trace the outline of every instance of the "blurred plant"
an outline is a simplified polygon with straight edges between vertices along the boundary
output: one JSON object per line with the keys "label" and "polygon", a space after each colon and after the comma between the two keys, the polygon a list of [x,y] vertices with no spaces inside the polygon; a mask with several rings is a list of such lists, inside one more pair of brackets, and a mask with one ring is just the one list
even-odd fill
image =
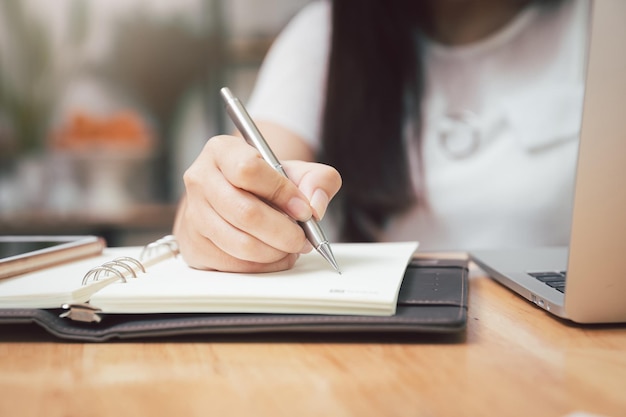
{"label": "blurred plant", "polygon": [[119,22],[114,34],[113,45],[108,61],[109,65],[103,69],[107,76],[138,100],[155,116],[162,130],[167,130],[168,125],[178,106],[180,100],[190,87],[208,82],[209,77],[214,75],[217,65],[216,52],[218,47],[217,38],[208,28],[192,29],[182,18],[175,16],[166,20],[158,20],[152,17],[140,14],[127,16]]}
{"label": "blurred plant", "polygon": [[79,0],[72,0],[70,4],[70,24],[67,31],[69,51],[63,51],[63,61],[57,59],[50,30],[40,17],[28,12],[28,2],[11,0],[0,0],[0,27],[4,40],[0,45],[0,114],[8,125],[3,132],[12,138],[2,140],[13,144],[5,146],[12,149],[12,153],[31,153],[40,150],[44,143],[54,100],[60,90],[76,68],[78,54],[72,53],[72,49],[79,48],[86,37],[88,28],[86,2]]}
{"label": "blurred plant", "polygon": [[[102,68],[105,78],[112,80],[141,104],[153,116],[160,142],[157,157],[159,169],[157,175],[165,198],[170,198],[171,189],[172,155],[174,151],[171,135],[181,101],[191,88],[205,89],[204,98],[208,99],[212,94],[207,90],[217,90],[211,86],[219,80],[219,69],[223,63],[220,34],[211,23],[205,22],[199,27],[192,27],[187,19],[174,15],[164,19],[158,19],[153,16],[142,14],[131,14],[120,20],[114,32],[113,42],[107,65]],[[207,16],[218,18],[222,13],[216,7],[220,2],[209,2],[208,9],[202,12]]]}

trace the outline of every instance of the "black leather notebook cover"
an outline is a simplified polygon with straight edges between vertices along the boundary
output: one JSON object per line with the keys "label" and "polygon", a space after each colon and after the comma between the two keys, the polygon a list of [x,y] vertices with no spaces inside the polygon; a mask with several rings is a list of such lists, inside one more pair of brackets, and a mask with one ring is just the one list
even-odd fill
{"label": "black leather notebook cover", "polygon": [[407,268],[399,294],[396,314],[391,316],[320,315],[286,314],[119,314],[104,315],[100,323],[85,323],[59,317],[63,310],[22,309],[0,309],[0,324],[19,323],[31,323],[42,327],[47,331],[61,339],[94,342],[101,342],[110,340],[197,334],[210,335],[237,334],[282,334],[308,332],[335,334],[359,333],[363,334],[392,333],[402,334],[413,333],[456,333],[464,330],[467,322],[468,292],[468,269],[466,261],[460,260],[414,259]]}

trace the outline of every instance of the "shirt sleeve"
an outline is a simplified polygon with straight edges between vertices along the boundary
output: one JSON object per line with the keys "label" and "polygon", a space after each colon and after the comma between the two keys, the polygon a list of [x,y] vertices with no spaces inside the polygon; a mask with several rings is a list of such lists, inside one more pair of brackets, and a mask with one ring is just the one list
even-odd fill
{"label": "shirt sleeve", "polygon": [[256,83],[248,103],[248,110],[255,120],[269,121],[280,125],[302,137],[314,149],[319,149],[322,112],[325,91],[331,27],[331,10],[329,1],[324,0],[313,2],[304,7],[289,23],[276,39],[265,58],[258,75]]}

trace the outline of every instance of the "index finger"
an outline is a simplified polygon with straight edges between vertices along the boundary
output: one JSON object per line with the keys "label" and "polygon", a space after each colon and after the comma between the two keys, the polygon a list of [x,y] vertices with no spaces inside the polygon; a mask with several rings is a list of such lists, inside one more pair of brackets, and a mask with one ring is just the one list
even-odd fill
{"label": "index finger", "polygon": [[[237,150],[239,154],[231,158],[216,158],[218,168],[233,186],[247,191],[270,203],[294,219],[300,221],[305,221],[312,217],[312,211],[309,201],[292,181],[267,163],[255,148],[246,144],[246,146],[238,146]],[[226,142],[233,140],[240,140],[246,143],[243,139],[228,137],[217,137],[212,139],[217,141],[214,148],[216,152],[232,152],[232,145]]]}

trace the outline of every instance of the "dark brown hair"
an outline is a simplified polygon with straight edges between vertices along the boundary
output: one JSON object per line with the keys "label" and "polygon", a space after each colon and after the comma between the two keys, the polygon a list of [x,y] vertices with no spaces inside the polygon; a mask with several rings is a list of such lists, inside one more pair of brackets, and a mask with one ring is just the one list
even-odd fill
{"label": "dark brown hair", "polygon": [[331,206],[338,218],[341,241],[374,241],[389,216],[404,211],[416,201],[409,173],[409,165],[404,146],[404,130],[407,117],[411,117],[415,132],[419,131],[419,100],[422,94],[422,79],[414,33],[420,1],[386,0],[334,0],[332,11],[332,33],[325,108],[323,117],[322,142],[320,160],[337,168],[342,175],[343,187]]}
{"label": "dark brown hair", "polygon": [[[332,5],[332,32],[325,107],[322,126],[322,143],[319,160],[337,168],[342,175],[343,186],[330,208],[338,221],[340,239],[344,241],[376,241],[389,218],[406,210],[416,203],[425,204],[421,192],[416,195],[409,172],[410,167],[405,145],[406,140],[416,141],[417,157],[421,161],[420,133],[421,129],[420,111],[423,88],[423,71],[417,38],[420,28],[426,28],[429,2],[420,0],[333,0]],[[563,0],[515,0],[522,4],[539,3],[546,7],[556,7]],[[405,137],[408,122],[414,137]]]}

